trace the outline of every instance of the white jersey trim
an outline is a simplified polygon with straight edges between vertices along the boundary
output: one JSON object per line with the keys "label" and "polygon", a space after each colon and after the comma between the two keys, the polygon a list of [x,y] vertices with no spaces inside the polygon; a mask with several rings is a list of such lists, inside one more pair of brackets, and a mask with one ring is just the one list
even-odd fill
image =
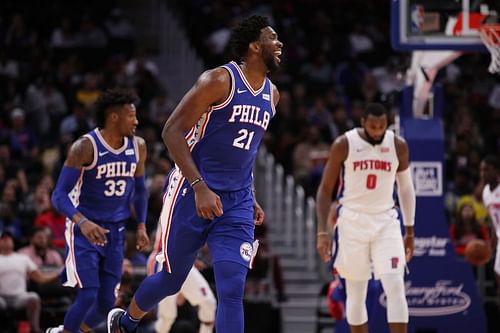
{"label": "white jersey trim", "polygon": [[74,248],[74,230],[75,226],[73,222],[68,218],[66,218],[66,223],[65,236],[66,242],[68,246],[68,251],[65,262],[66,272],[66,280],[63,285],[65,286],[72,287],[78,286],[78,287],[82,288],[83,286],[77,271],[76,260]]}
{"label": "white jersey trim", "polygon": [[136,162],[139,163],[140,157],[139,152],[138,141],[136,136],[134,136],[133,139],[133,145],[136,158]]}
{"label": "white jersey trim", "polygon": [[257,90],[254,90],[250,84],[247,80],[243,72],[237,63],[233,61],[231,61],[231,64],[233,64],[237,70],[243,82],[252,94],[252,95],[256,96],[262,92],[265,86],[266,80],[265,78],[264,80],[261,87]]}
{"label": "white jersey trim", "polygon": [[87,166],[83,166],[83,169],[86,170],[90,170],[94,168],[97,163],[98,157],[98,151],[96,143],[94,139],[91,135],[87,134],[86,134],[82,137],[89,139],[93,147],[93,160],[91,164]]}
{"label": "white jersey trim", "polygon": [[102,145],[108,150],[113,153],[117,155],[122,153],[128,146],[128,137],[124,136],[124,141],[123,146],[117,149],[112,148],[105,140],[102,136],[98,128],[97,128],[93,130],[95,131],[97,137]]}
{"label": "white jersey trim", "polygon": [[229,72],[231,79],[231,85],[230,92],[227,98],[222,103],[215,105],[211,106],[209,110],[211,110],[209,111],[221,109],[227,106],[231,101],[234,95],[235,87],[235,79],[233,73],[228,66],[221,66],[221,67]]}

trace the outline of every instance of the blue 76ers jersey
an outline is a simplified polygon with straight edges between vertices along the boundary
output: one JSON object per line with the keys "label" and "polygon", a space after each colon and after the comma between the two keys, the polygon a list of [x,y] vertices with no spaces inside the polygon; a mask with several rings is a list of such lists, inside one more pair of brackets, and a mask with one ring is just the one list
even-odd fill
{"label": "blue 76ers jersey", "polygon": [[252,183],[252,169],[259,145],[272,117],[275,113],[271,81],[267,77],[260,88],[256,92],[249,84],[239,66],[233,61],[221,67],[228,71],[231,77],[231,87],[229,96],[223,103],[211,107],[209,111],[203,114],[196,124],[185,136],[192,153],[193,158],[202,176],[210,188],[222,191],[234,191],[249,187]]}
{"label": "blue 76ers jersey", "polygon": [[123,146],[118,149],[114,149],[107,144],[101,135],[98,128],[84,135],[92,142],[94,153],[94,159],[91,165],[82,168],[80,177],[74,188],[70,193],[70,197],[73,203],[81,213],[92,221],[111,222],[115,222],[122,221],[130,217],[130,202],[134,191],[135,183],[134,177],[139,157],[137,142],[133,137],[124,137]]}

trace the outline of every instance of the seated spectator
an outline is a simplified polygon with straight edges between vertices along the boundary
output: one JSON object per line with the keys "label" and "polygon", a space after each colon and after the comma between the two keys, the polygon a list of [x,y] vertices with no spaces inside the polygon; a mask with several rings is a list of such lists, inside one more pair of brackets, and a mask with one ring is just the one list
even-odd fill
{"label": "seated spectator", "polygon": [[324,165],[328,156],[329,149],[329,145],[321,139],[321,135],[317,126],[309,126],[306,133],[305,139],[296,146],[293,152],[293,174],[298,184],[302,185],[305,189],[307,194],[313,193],[315,188],[319,183]]}
{"label": "seated spectator", "polygon": [[30,324],[31,332],[36,333],[41,333],[39,322],[41,308],[40,303],[40,298],[37,293],[27,291],[27,278],[35,282],[41,284],[49,283],[55,281],[58,277],[59,272],[43,273],[39,270],[34,262],[26,255],[14,252],[14,239],[10,233],[4,232],[0,237],[0,311],[4,311],[9,308],[18,309],[26,308],[26,314]]}
{"label": "seated spectator", "polygon": [[108,45],[108,41],[106,36],[104,32],[96,23],[92,18],[88,16],[84,16],[82,20],[80,25],[80,29],[76,36],[76,42],[79,47],[86,48],[104,48]]}
{"label": "seated spectator", "polygon": [[487,241],[490,239],[488,229],[484,224],[481,224],[477,221],[474,209],[471,204],[465,203],[459,206],[456,222],[450,226],[450,236],[452,240],[455,251],[459,256],[464,256],[465,249],[468,242],[475,239],[481,239]]}
{"label": "seated spectator", "polygon": [[73,113],[64,117],[61,123],[59,130],[60,135],[73,141],[80,136],[85,134],[91,130],[92,124],[89,118],[89,113],[90,113],[83,103],[77,103],[73,108]]}
{"label": "seated spectator", "polygon": [[135,34],[134,28],[130,23],[123,15],[122,10],[118,8],[114,8],[111,12],[109,19],[105,21],[105,26],[108,33],[111,38],[128,40],[129,42],[133,42],[133,38]]}
{"label": "seated spectator", "polygon": [[30,240],[30,245],[24,247],[18,250],[18,253],[25,254],[36,264],[39,269],[45,269],[62,268],[64,264],[61,255],[56,251],[50,248],[49,239],[49,231],[45,228],[36,228],[33,233]]}
{"label": "seated spectator", "polygon": [[0,202],[0,224],[1,230],[7,231],[11,233],[17,241],[23,238],[23,222],[19,215],[18,208],[19,199],[18,187],[15,180],[9,179],[3,189],[1,193]]}
{"label": "seated spectator", "polygon": [[77,102],[82,104],[87,107],[91,107],[95,102],[102,92],[99,86],[101,79],[100,75],[93,73],[86,73],[83,80],[83,85],[76,90],[75,98]]}
{"label": "seated spectator", "polygon": [[10,134],[10,149],[13,157],[21,162],[28,163],[38,155],[38,143],[34,133],[26,124],[25,111],[17,107],[11,113],[12,128]]}
{"label": "seated spectator", "polygon": [[29,191],[28,182],[25,170],[22,166],[11,158],[11,150],[10,146],[8,142],[0,141],[0,165],[2,165],[5,173],[5,179],[14,180],[16,184],[25,195]]}
{"label": "seated spectator", "polygon": [[50,198],[50,191],[45,184],[39,184],[35,190],[34,199],[35,208],[37,215],[34,222],[34,226],[38,228],[48,228],[52,239],[51,244],[58,250],[64,251],[65,247],[65,216],[61,214],[53,208]]}
{"label": "seated spectator", "polygon": [[49,45],[52,48],[71,48],[75,46],[76,42],[74,31],[70,17],[63,17],[60,26],[57,27],[52,31],[51,38]]}
{"label": "seated spectator", "polygon": [[[50,247],[50,231],[46,228],[36,228],[32,233],[29,245],[18,250],[17,252],[28,256],[36,265],[41,272],[54,272],[59,273],[64,266],[64,262],[60,253]],[[68,306],[71,302],[74,290],[71,288],[67,288],[61,285],[59,281],[52,281],[51,283],[41,284],[36,281],[32,281],[28,286],[29,290],[37,293],[41,299],[43,309],[47,310],[51,308]]]}
{"label": "seated spectator", "polygon": [[164,124],[171,114],[176,106],[173,100],[171,100],[166,90],[162,89],[155,97],[150,103],[149,112],[149,118],[154,124],[160,128],[163,128]]}

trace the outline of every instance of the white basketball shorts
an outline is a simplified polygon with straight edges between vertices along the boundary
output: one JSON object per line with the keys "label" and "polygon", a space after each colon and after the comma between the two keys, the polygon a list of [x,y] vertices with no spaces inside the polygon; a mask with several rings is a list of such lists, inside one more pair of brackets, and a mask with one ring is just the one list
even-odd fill
{"label": "white basketball shorts", "polygon": [[345,207],[341,207],[337,221],[338,235],[338,251],[334,266],[342,277],[353,280],[369,280],[373,272],[376,278],[383,274],[403,274],[406,263],[401,227],[397,212],[394,208],[379,214],[370,214],[354,211]]}

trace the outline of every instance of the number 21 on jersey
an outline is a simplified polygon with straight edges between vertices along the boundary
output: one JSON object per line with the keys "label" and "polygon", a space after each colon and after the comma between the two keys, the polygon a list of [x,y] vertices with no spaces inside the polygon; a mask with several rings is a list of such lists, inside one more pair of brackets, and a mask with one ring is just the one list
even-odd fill
{"label": "number 21 on jersey", "polygon": [[254,131],[249,131],[246,129],[240,129],[238,132],[239,136],[233,140],[233,146],[234,146],[241,149],[249,150],[251,143],[252,140],[254,136]]}

